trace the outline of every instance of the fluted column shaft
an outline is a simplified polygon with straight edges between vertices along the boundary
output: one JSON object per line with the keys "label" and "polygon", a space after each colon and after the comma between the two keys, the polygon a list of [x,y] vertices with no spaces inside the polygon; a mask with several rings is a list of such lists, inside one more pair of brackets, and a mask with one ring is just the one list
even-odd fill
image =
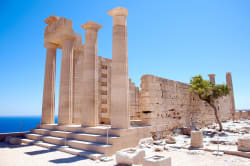
{"label": "fluted column shaft", "polygon": [[72,124],[72,120],[73,96],[73,50],[74,40],[70,39],[65,39],[63,40],[62,49],[62,54],[60,80],[60,84],[59,103],[58,124],[61,125],[65,125]]}
{"label": "fluted column shaft", "polygon": [[122,128],[126,129],[130,127],[129,103],[129,90],[128,67],[128,59],[127,36],[127,16],[128,12],[127,9],[118,7],[108,12],[109,15],[113,16],[113,28],[112,51],[112,58],[111,81],[111,124],[112,128]]}
{"label": "fluted column shaft", "polygon": [[230,100],[231,108],[230,112],[233,120],[235,117],[235,106],[234,95],[233,88],[232,77],[230,72],[227,72],[226,75],[226,81],[228,86],[231,90],[229,96],[230,94]]}
{"label": "fluted column shaft", "polygon": [[42,114],[42,124],[53,124],[55,121],[55,83],[56,65],[56,47],[47,47],[46,64],[45,69],[44,84],[43,95]]}
{"label": "fluted column shaft", "polygon": [[99,124],[98,111],[98,103],[99,105],[98,98],[98,69],[97,62],[98,58],[97,53],[97,36],[98,28],[99,30],[102,26],[91,21],[90,21],[86,23],[81,26],[85,29],[85,41],[84,52],[83,73],[83,98],[82,103],[83,107],[82,112],[82,125],[85,126],[96,126]]}

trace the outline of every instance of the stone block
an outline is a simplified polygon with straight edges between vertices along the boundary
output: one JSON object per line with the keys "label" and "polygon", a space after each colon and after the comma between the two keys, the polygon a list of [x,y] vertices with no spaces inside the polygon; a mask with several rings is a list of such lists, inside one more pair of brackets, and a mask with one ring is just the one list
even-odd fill
{"label": "stone block", "polygon": [[238,151],[250,151],[250,137],[245,137],[243,138],[239,138],[238,141]]}
{"label": "stone block", "polygon": [[169,157],[162,156],[156,155],[155,156],[151,156],[151,157],[144,158],[143,162],[143,166],[171,166],[171,158]]}
{"label": "stone block", "polygon": [[12,137],[10,136],[6,136],[4,141],[7,143],[8,143],[10,138]]}
{"label": "stone block", "polygon": [[137,164],[141,164],[143,160],[143,159],[145,156],[145,151],[141,149],[129,148],[125,149],[124,149],[120,151],[116,152],[116,160],[117,164],[123,164],[128,165]]}
{"label": "stone block", "polygon": [[12,145],[20,145],[21,144],[21,140],[19,138],[13,137],[9,137],[8,139],[8,143]]}
{"label": "stone block", "polygon": [[176,143],[176,139],[174,137],[168,136],[167,135],[165,142],[168,144],[175,144]]}
{"label": "stone block", "polygon": [[246,111],[242,111],[241,114],[241,118],[244,119],[248,119],[248,112]]}
{"label": "stone block", "polygon": [[202,148],[203,146],[203,136],[202,131],[191,131],[191,145],[189,145],[193,148]]}

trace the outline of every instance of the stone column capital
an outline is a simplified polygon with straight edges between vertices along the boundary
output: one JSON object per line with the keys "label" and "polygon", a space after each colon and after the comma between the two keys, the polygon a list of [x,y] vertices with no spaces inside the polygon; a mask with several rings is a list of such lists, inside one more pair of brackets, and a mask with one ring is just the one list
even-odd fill
{"label": "stone column capital", "polygon": [[44,24],[45,23],[49,25],[53,23],[54,22],[59,20],[59,17],[54,15],[52,15],[50,16],[44,20]]}
{"label": "stone column capital", "polygon": [[217,75],[213,74],[208,74],[209,77],[215,77]]}
{"label": "stone column capital", "polygon": [[81,25],[81,28],[86,29],[84,30],[89,29],[93,29],[98,30],[102,28],[102,25],[96,23],[92,21],[90,21],[86,22],[86,23]]}
{"label": "stone column capital", "polygon": [[51,43],[45,43],[44,46],[46,48],[58,48],[58,45]]}
{"label": "stone column capital", "polygon": [[117,7],[113,9],[111,9],[108,13],[108,15],[115,17],[116,16],[127,16],[128,14],[128,10],[125,8],[121,7]]}

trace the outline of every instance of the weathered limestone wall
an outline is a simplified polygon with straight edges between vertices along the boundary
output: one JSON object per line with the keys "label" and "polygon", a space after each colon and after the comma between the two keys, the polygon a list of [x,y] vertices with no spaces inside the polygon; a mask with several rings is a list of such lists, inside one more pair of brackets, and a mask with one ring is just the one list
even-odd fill
{"label": "weathered limestone wall", "polygon": [[129,81],[129,102],[130,118],[132,120],[140,120],[141,114],[139,108],[140,103],[139,100],[139,89],[140,88],[136,87],[135,83],[132,82],[130,78]]}
{"label": "weathered limestone wall", "polygon": [[235,114],[235,120],[245,119],[249,119],[250,121],[250,111],[244,110],[238,110],[240,111],[236,111]]}
{"label": "weathered limestone wall", "polygon": [[[98,57],[98,73],[99,90],[100,88],[99,95],[99,122],[102,124],[110,124],[110,119],[111,113],[110,115],[111,99],[111,72],[112,60],[110,59],[105,58],[101,57]],[[129,101],[130,119],[137,120],[140,118],[139,101],[139,88],[135,86],[135,85],[130,79],[129,86]]]}
{"label": "weathered limestone wall", "polygon": [[[158,77],[151,75],[144,75],[141,79],[140,106],[140,110],[142,113],[142,120],[144,124],[151,125],[153,126],[153,131],[166,131],[171,130],[175,128],[190,127],[201,127],[208,124],[215,122],[214,113],[212,108],[207,104],[192,93],[187,90],[191,87],[187,84]],[[230,111],[228,101],[229,101],[228,97],[224,97],[218,101],[219,116],[223,120],[230,119]]]}
{"label": "weathered limestone wall", "polygon": [[99,95],[99,122],[102,124],[110,124],[110,103],[111,85],[111,59],[104,58],[102,57],[98,57],[98,66],[99,90],[100,88]]}

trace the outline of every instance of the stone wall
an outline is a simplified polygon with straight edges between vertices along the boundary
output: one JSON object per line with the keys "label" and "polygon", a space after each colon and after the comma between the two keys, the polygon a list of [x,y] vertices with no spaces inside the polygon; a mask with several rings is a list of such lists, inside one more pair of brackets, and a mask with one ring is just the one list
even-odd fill
{"label": "stone wall", "polygon": [[99,90],[100,88],[99,95],[99,122],[102,124],[110,124],[110,104],[111,100],[110,96],[111,92],[111,64],[112,60],[110,59],[105,58],[101,57],[98,57],[99,79]]}
{"label": "stone wall", "polygon": [[132,82],[130,78],[129,80],[129,103],[130,115],[130,119],[133,120],[140,120],[141,114],[139,108],[139,89],[140,88],[136,87],[135,83]]}
{"label": "stone wall", "polygon": [[[99,123],[102,124],[110,124],[110,119],[111,89],[111,72],[112,60],[107,58],[104,58],[100,56],[98,56],[97,64],[98,72],[98,88],[99,90],[97,95],[98,103],[98,107],[99,113],[98,111]],[[83,51],[84,47],[83,45],[82,48],[74,51],[74,59],[73,92],[73,124],[80,124],[82,115],[81,111],[82,107],[82,101],[81,103],[82,98],[81,93],[82,95],[82,77],[84,77],[84,72],[82,68],[84,53]],[[139,100],[139,88],[135,86],[135,85],[130,78],[129,87],[129,101],[130,117],[132,120],[136,120],[140,119]]]}
{"label": "stone wall", "polygon": [[235,120],[245,119],[249,119],[250,121],[250,111],[248,110],[240,110],[236,112],[235,113]]}
{"label": "stone wall", "polygon": [[[140,111],[142,114],[142,120],[144,124],[150,125],[153,127],[153,131],[167,131],[172,130],[175,128],[191,127],[195,127],[199,128],[211,123],[215,122],[214,113],[212,108],[207,104],[192,93],[187,90],[191,87],[187,84],[158,77],[151,75],[144,75],[141,79],[140,106]],[[219,111],[219,115],[222,120],[226,120],[230,118],[229,97],[224,97],[217,101],[217,106]]]}

